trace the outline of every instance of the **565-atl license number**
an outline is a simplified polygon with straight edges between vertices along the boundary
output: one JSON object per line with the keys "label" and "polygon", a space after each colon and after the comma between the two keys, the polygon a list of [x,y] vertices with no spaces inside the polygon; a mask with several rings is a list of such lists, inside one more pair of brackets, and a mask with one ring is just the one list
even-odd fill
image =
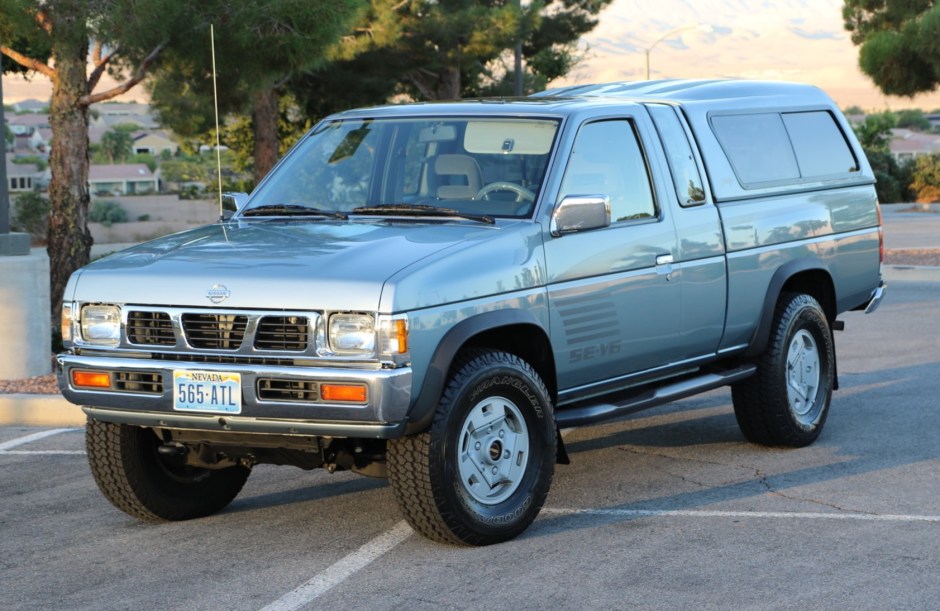
{"label": "565-atl license number", "polygon": [[175,370],[173,376],[173,383],[174,410],[181,411],[193,411],[209,413],[240,414],[241,410],[241,379],[239,373],[205,371]]}

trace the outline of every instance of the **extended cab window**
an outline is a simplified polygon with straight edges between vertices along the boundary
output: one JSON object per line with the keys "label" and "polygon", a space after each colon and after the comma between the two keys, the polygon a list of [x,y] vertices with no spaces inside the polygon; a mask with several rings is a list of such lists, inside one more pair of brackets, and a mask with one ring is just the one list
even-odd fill
{"label": "extended cab window", "polygon": [[572,195],[604,195],[609,197],[611,205],[611,218],[613,222],[652,217],[656,214],[650,179],[644,157],[632,124],[627,120],[606,120],[585,124],[579,130],[575,144],[566,168],[559,199]]}
{"label": "extended cab window", "polygon": [[678,200],[681,206],[688,206],[703,203],[706,199],[702,179],[695,161],[690,143],[674,109],[670,106],[650,104],[648,108],[666,152]]}

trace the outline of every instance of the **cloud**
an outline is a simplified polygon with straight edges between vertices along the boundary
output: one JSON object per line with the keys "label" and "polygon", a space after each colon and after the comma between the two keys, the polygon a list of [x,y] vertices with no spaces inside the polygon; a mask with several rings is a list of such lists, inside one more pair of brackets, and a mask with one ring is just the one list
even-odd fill
{"label": "cloud", "polygon": [[813,31],[808,31],[796,26],[790,26],[787,29],[794,34],[802,38],[812,40],[841,40],[845,38],[843,34],[839,32],[821,30]]}

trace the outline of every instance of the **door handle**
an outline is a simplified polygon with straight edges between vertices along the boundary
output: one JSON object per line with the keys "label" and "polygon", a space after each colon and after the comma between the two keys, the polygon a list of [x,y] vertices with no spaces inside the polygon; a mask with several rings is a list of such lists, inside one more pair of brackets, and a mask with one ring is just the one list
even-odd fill
{"label": "door handle", "polygon": [[674,258],[672,254],[665,254],[656,256],[656,266],[664,265],[668,265],[674,263]]}

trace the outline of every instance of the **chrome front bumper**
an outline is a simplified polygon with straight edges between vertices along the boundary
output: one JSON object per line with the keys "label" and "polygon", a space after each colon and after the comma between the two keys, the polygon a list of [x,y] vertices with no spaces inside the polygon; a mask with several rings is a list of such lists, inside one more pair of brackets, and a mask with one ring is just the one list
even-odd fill
{"label": "chrome front bumper", "polygon": [[[277,367],[257,365],[201,363],[75,355],[66,353],[57,356],[57,371],[59,387],[66,399],[82,407],[86,414],[100,421],[168,428],[255,433],[378,438],[394,438],[403,435],[411,396],[412,373],[410,368],[386,369],[353,369],[317,367]],[[173,372],[180,370],[189,370],[241,374],[242,408],[237,415],[173,410]],[[366,385],[369,400],[363,404],[266,400],[258,397],[256,381],[260,378],[270,377],[286,380]],[[163,381],[161,393],[134,392],[116,389],[96,389],[76,388],[71,382],[73,369],[95,372],[159,374]]]}

